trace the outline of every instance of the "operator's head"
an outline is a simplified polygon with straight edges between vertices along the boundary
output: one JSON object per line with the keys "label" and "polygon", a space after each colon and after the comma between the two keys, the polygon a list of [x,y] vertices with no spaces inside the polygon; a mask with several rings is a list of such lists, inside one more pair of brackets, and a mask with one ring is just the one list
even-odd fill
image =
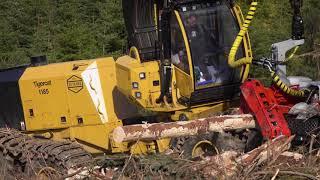
{"label": "operator's head", "polygon": [[190,14],[188,18],[188,22],[189,26],[194,27],[197,25],[197,16],[194,14]]}

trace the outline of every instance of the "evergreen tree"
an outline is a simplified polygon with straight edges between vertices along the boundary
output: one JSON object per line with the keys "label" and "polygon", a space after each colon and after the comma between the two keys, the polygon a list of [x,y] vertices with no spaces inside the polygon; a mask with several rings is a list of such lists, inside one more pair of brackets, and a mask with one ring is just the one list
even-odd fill
{"label": "evergreen tree", "polygon": [[[29,63],[29,56],[46,54],[51,62],[57,62],[108,56],[118,56],[122,54],[126,48],[126,36],[120,0],[3,0],[0,4],[0,68]],[[259,0],[259,5],[257,13],[250,30],[250,36],[255,58],[259,58],[265,56],[270,56],[270,44],[288,39],[291,35],[291,26],[292,10],[288,0],[281,1],[277,0]],[[320,1],[316,0],[304,0],[304,10],[307,44],[300,52],[301,53],[315,50],[319,47],[320,39],[320,27],[319,23],[314,23],[320,21]],[[245,15],[251,1],[247,0],[237,0],[243,9]],[[291,74],[297,74],[300,70],[294,70],[295,64],[295,60],[289,63]],[[309,59],[308,63],[314,67],[315,61]],[[252,73],[258,76],[259,73]]]}

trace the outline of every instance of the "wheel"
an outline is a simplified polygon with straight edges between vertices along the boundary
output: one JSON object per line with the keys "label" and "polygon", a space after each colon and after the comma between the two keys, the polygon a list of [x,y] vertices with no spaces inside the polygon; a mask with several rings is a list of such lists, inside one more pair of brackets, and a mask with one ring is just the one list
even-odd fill
{"label": "wheel", "polygon": [[213,143],[207,140],[203,140],[198,142],[197,143],[197,144],[193,146],[191,154],[191,157],[194,158],[200,157],[211,156],[218,153],[218,152],[217,148],[213,145]]}
{"label": "wheel", "polygon": [[214,144],[214,138],[217,134],[207,134],[205,135],[194,136],[179,138],[174,138],[172,139],[170,144],[171,148],[174,152],[176,152],[180,153],[181,157],[188,159],[191,159],[200,157],[211,156],[217,154],[218,154],[218,150]]}

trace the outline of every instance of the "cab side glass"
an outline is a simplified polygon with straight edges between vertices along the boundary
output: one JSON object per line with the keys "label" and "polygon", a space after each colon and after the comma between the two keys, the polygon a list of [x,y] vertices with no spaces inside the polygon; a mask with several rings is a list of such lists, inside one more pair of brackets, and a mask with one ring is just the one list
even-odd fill
{"label": "cab side glass", "polygon": [[[200,89],[220,85],[225,85],[235,83],[240,81],[240,68],[236,69],[230,68],[227,62],[228,55],[234,40],[239,30],[239,27],[229,8],[225,4],[207,6],[206,8],[194,6],[190,8],[183,9],[180,13],[184,23],[190,46],[194,72],[195,85],[196,89]],[[240,48],[237,58],[244,56],[243,52],[243,48]]]}
{"label": "cab side glass", "polygon": [[186,48],[182,33],[175,15],[174,14],[171,18],[171,59],[173,64],[180,69],[189,75],[190,75],[190,71],[187,54]]}

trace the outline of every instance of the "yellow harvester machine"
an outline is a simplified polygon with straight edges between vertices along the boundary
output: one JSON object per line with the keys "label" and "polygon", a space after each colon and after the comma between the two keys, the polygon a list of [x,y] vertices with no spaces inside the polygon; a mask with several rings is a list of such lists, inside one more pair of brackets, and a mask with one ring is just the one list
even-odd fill
{"label": "yellow harvester machine", "polygon": [[[70,167],[90,160],[91,156],[86,151],[91,154],[108,153],[123,153],[146,154],[166,151],[173,144],[171,139],[146,140],[118,143],[113,141],[112,134],[113,130],[118,127],[138,124],[183,121],[201,118],[228,110],[233,107],[239,107],[241,84],[247,80],[250,65],[253,59],[250,42],[247,30],[255,12],[257,3],[253,1],[246,19],[242,14],[239,6],[230,0],[122,0],[123,8],[130,49],[128,54],[117,59],[110,57],[53,64],[47,64],[45,57],[32,57],[30,65],[0,70],[0,124],[2,128],[0,135],[0,147],[5,155],[22,162],[26,162],[23,152],[31,152],[32,158],[39,159],[39,154],[47,154],[47,161],[52,163],[63,162],[61,167]],[[11,128],[19,131],[9,131],[4,128]],[[260,60],[257,64],[263,64]]]}

